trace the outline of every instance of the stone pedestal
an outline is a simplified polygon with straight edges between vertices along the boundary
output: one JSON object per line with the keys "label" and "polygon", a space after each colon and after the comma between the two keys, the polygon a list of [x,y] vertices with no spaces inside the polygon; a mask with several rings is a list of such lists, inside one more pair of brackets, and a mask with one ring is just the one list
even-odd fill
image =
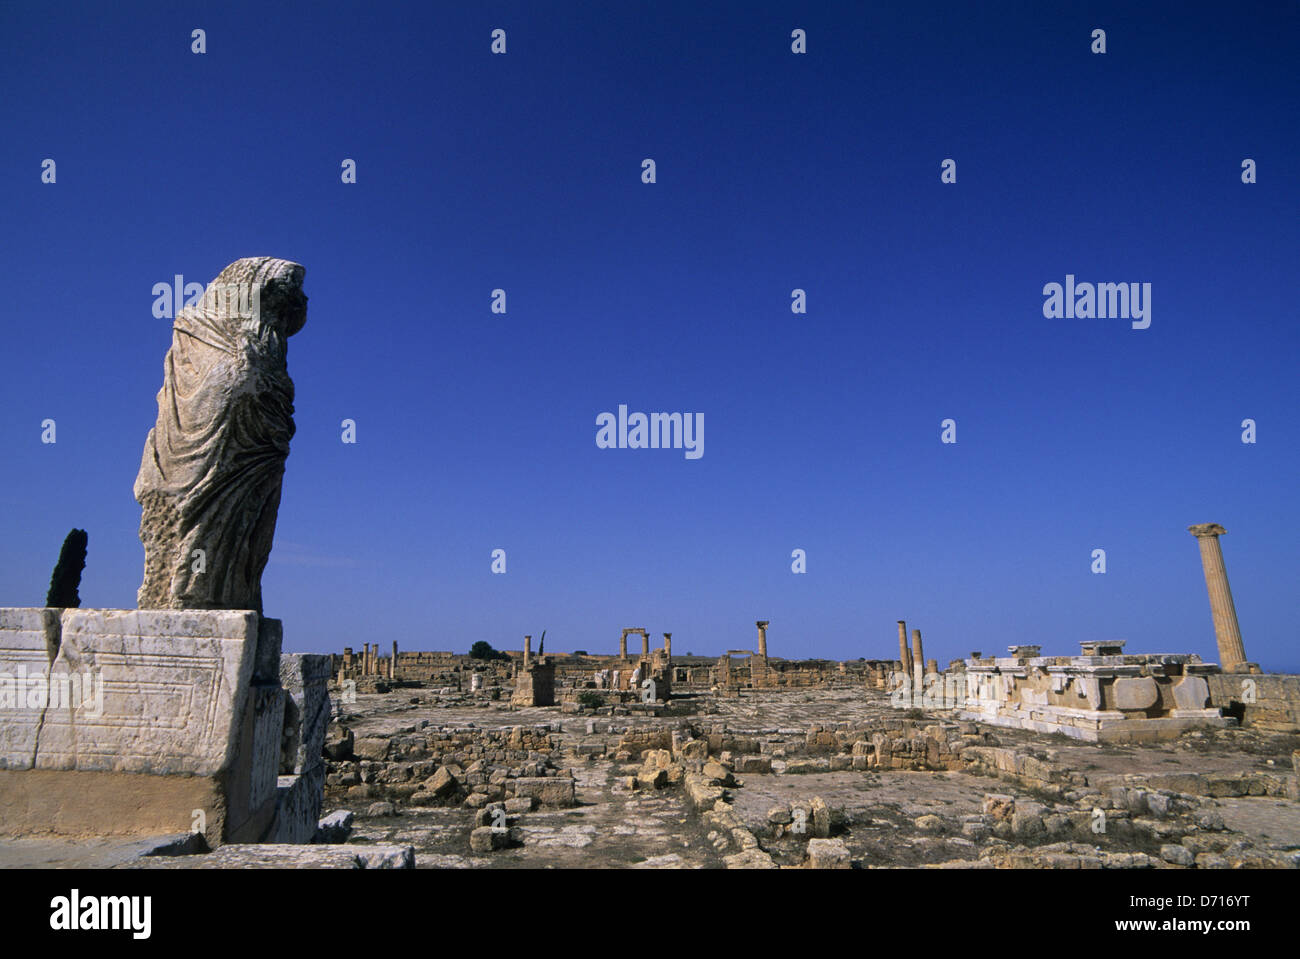
{"label": "stone pedestal", "polygon": [[[0,703],[8,692],[22,695],[0,722],[0,834],[17,835],[119,836],[188,833],[198,824],[209,845],[261,841],[275,821],[287,696],[280,682],[281,623],[246,610],[137,610],[0,608]],[[294,756],[311,745],[300,742],[291,749]]]}
{"label": "stone pedestal", "polygon": [[516,677],[515,688],[511,697],[512,706],[555,706],[555,668],[548,655],[534,660],[529,668],[520,670]]}

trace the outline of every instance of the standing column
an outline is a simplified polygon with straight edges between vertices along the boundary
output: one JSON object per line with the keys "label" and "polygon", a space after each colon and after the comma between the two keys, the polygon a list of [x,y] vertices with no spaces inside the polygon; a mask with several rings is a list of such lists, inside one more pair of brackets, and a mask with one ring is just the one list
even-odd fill
{"label": "standing column", "polygon": [[900,650],[900,664],[905,675],[910,677],[912,674],[912,666],[911,653],[908,644],[907,630],[905,621],[897,620]]}
{"label": "standing column", "polygon": [[663,633],[664,641],[664,652],[666,660],[671,660],[671,640],[672,634],[667,632]]}
{"label": "standing column", "polygon": [[395,680],[396,678],[396,670],[398,654],[398,643],[393,640],[392,647],[392,657],[390,663],[389,678]]}
{"label": "standing column", "polygon": [[523,661],[523,669],[528,670],[531,665],[531,635],[526,635],[524,638]]}
{"label": "standing column", "polygon": [[370,665],[370,644],[365,642],[364,646],[362,662],[362,675],[365,676],[369,675]]}
{"label": "standing column", "polygon": [[642,658],[649,658],[649,647],[648,632],[644,630],[641,631],[642,645]]}
{"label": "standing column", "polygon": [[912,629],[912,668],[914,684],[914,694],[919,700],[924,688],[923,678],[925,661],[923,651],[921,634],[919,629]]}
{"label": "standing column", "polygon": [[627,631],[625,630],[622,634],[620,639],[619,654],[620,659],[627,659]]}
{"label": "standing column", "polygon": [[1218,537],[1227,532],[1220,524],[1199,524],[1187,528],[1198,540],[1222,669],[1229,672],[1247,660],[1228,580]]}
{"label": "standing column", "polygon": [[771,621],[756,621],[756,625],[758,629],[758,654],[762,659],[766,660],[768,656],[767,650],[766,629]]}

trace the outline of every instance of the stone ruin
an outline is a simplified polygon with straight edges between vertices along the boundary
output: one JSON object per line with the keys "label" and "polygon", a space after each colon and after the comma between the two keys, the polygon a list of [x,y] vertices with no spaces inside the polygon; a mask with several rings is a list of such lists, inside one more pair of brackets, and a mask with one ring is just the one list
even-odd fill
{"label": "stone ruin", "polygon": [[1202,663],[1195,654],[1123,655],[1124,641],[1083,643],[1080,657],[1043,657],[1039,646],[1012,646],[1008,658],[972,658],[965,661],[965,688],[959,716],[993,725],[1009,726],[1093,741],[1128,742],[1174,738],[1191,729],[1225,727],[1226,721],[1218,709],[1209,708],[1210,690],[1206,677],[1219,672],[1218,665]]}
{"label": "stone ruin", "polygon": [[272,546],[284,465],[293,431],[293,387],[285,363],[286,341],[306,323],[302,266],[279,258],[241,258],[221,271],[199,302],[177,314],[158,403],[158,419],[147,439],[134,493],[142,508],[140,535],[146,558],[138,609],[0,608],[0,703],[9,707],[0,728],[0,834],[7,836],[124,837],[157,840],[158,849],[196,851],[232,843],[310,843],[318,833],[325,775],[322,745],[329,714],[330,657],[282,654],[282,623],[262,615],[261,576]]}
{"label": "stone ruin", "polygon": [[[328,734],[325,788],[331,802],[355,809],[360,839],[381,841],[395,829],[441,867],[478,868],[496,862],[563,867],[865,868],[924,865],[945,868],[1215,868],[1300,867],[1300,835],[1294,828],[1300,758],[1291,737],[1300,730],[1300,676],[1256,675],[1249,664],[1230,672],[1190,654],[1131,654],[1122,640],[1085,642],[1077,656],[1043,656],[1043,646],[1020,643],[998,658],[977,651],[942,668],[925,650],[920,630],[898,621],[898,660],[783,660],[769,655],[767,620],[759,620],[756,648],[729,650],[721,657],[674,654],[672,633],[653,651],[646,628],[624,628],[614,655],[533,653],[532,636],[498,662],[444,652],[344,653],[333,664],[344,682],[376,681],[373,691],[351,701]],[[376,696],[381,681],[400,694]]]}

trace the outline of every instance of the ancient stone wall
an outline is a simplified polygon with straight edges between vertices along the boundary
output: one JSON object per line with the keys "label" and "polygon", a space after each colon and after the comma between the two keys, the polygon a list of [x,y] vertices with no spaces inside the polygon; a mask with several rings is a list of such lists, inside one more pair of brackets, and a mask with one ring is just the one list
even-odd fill
{"label": "ancient stone wall", "polygon": [[1229,715],[1238,717],[1244,726],[1277,732],[1300,732],[1300,674],[1262,674],[1256,675],[1220,674],[1207,677],[1211,704]]}

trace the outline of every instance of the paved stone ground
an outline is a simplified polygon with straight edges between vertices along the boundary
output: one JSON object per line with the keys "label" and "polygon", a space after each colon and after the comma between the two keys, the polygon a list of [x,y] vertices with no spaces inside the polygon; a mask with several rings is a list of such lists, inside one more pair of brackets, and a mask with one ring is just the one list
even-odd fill
{"label": "paved stone ground", "polygon": [[[535,811],[518,818],[524,845],[479,856],[470,855],[468,844],[473,812],[461,809],[404,810],[396,817],[365,819],[366,802],[342,804],[358,813],[355,842],[410,843],[416,847],[418,865],[482,868],[630,866],[719,867],[728,848],[715,849],[708,825],[692,810],[680,787],[649,793],[626,791],[621,781],[638,767],[577,755],[575,746],[613,743],[625,727],[673,722],[679,717],[601,716],[610,731],[587,735],[587,717],[563,714],[556,708],[513,709],[497,703],[439,702],[431,691],[403,690],[384,695],[364,695],[349,708],[348,724],[359,737],[390,734],[425,719],[432,725],[472,725],[487,729],[546,723],[560,738],[562,755],[555,760],[577,776],[580,809]],[[857,867],[912,866],[978,859],[983,844],[960,834],[961,819],[979,815],[989,792],[1040,800],[1032,791],[1002,781],[960,772],[849,771],[781,775],[782,759],[776,758],[776,773],[742,775],[743,786],[732,791],[737,813],[780,865],[797,865],[805,859],[807,836],[774,836],[766,815],[774,805],[807,803],[814,795],[845,812],[847,830],[841,833]],[[1156,772],[1225,775],[1255,772],[1290,773],[1290,751],[1300,745],[1300,738],[1236,730],[1191,733],[1174,742],[1139,746],[1094,744],[999,727],[990,729],[1000,744],[1044,747],[1103,791],[1131,774]],[[733,698],[694,697],[681,704],[694,724],[724,724],[731,733],[758,735],[780,757],[780,739],[798,739],[812,726],[899,718],[885,694],[854,688],[749,693]],[[1268,796],[1206,800],[1220,811],[1227,828],[1271,849],[1300,849],[1300,802]],[[1159,852],[1159,841],[1118,840],[1101,834],[1091,839],[1100,850]],[[939,835],[922,834],[915,822],[926,815],[937,815],[947,826]]]}
{"label": "paved stone ground", "polygon": [[[346,706],[346,724],[360,740],[428,725],[504,729],[545,724],[559,738],[552,764],[573,771],[578,806],[567,809],[542,808],[511,818],[517,840],[514,847],[477,855],[469,847],[475,812],[463,806],[412,806],[397,802],[394,814],[368,816],[373,800],[327,798],[325,810],[348,809],[357,814],[349,847],[414,847],[417,868],[720,868],[733,847],[691,804],[683,786],[631,792],[625,782],[640,766],[611,759],[624,728],[688,722],[758,739],[775,772],[738,774],[742,785],[730,790],[738,817],[779,865],[799,865],[806,857],[808,835],[778,834],[767,820],[772,806],[807,804],[815,795],[844,813],[841,835],[857,868],[974,863],[1001,839],[963,834],[962,820],[980,816],[990,792],[1030,801],[1045,799],[1018,785],[965,772],[850,771],[797,773],[783,771],[810,727],[917,717],[892,708],[886,694],[847,687],[747,694],[727,699],[698,694],[680,698],[666,717],[637,713],[597,716],[597,732],[587,733],[590,716],[563,713],[557,708],[513,708],[501,703],[419,689],[396,689],[386,694],[364,694]],[[1089,786],[1105,791],[1134,774],[1172,773],[1292,775],[1290,752],[1300,746],[1300,737],[1241,730],[1190,733],[1172,742],[1149,745],[1101,745],[998,727],[982,727],[1002,746],[1035,746],[1089,779]],[[1202,801],[1221,816],[1229,835],[1300,860],[1300,802],[1275,796],[1233,796]],[[130,864],[158,840],[30,840],[0,840],[0,868],[78,866],[112,868]],[[1161,839],[1103,836],[1087,837],[1098,850],[1159,855]],[[186,861],[173,859],[154,868],[187,868]],[[320,864],[348,858],[333,852],[318,857]],[[1061,837],[1041,836],[1027,845],[1050,843]],[[239,856],[256,855],[242,846]]]}

